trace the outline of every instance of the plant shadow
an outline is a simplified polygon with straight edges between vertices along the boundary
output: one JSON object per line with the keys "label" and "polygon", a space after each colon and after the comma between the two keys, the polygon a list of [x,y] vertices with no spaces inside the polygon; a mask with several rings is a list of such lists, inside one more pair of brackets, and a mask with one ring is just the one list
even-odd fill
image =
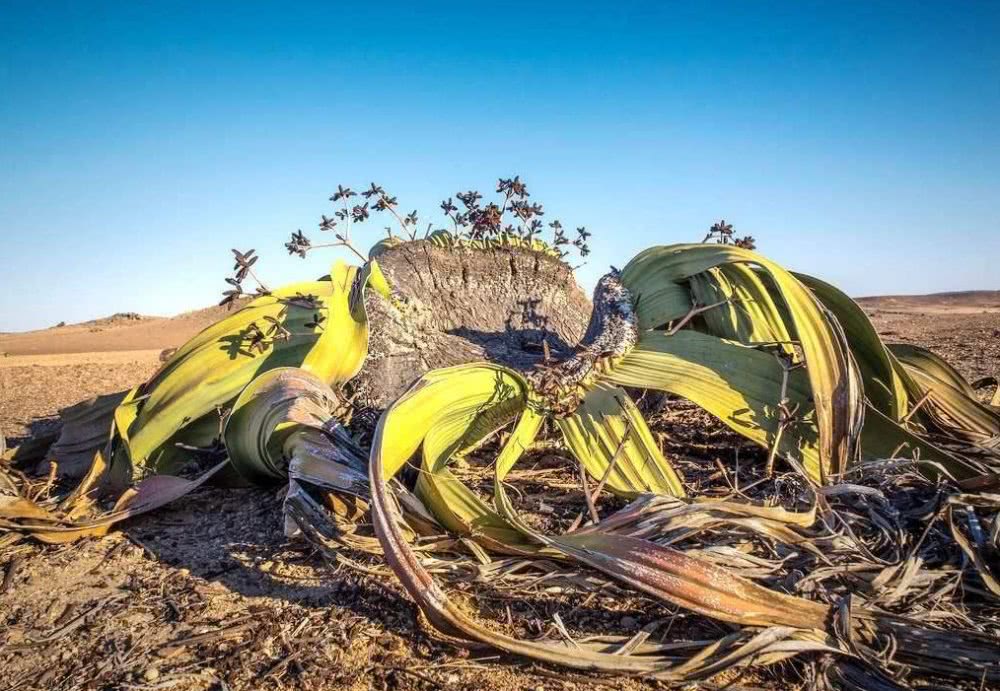
{"label": "plant shadow", "polygon": [[553,358],[560,359],[566,357],[573,351],[573,347],[558,335],[542,328],[509,329],[502,331],[486,331],[473,329],[466,327],[460,327],[445,332],[451,335],[459,337],[483,351],[484,358],[492,362],[518,368],[528,368],[544,360],[543,342],[546,342]]}
{"label": "plant shadow", "polygon": [[122,529],[126,536],[145,550],[149,556],[174,569],[185,569],[194,577],[223,586],[227,590],[249,598],[277,599],[311,608],[341,607],[368,618],[384,618],[385,613],[409,608],[408,602],[399,594],[370,578],[359,578],[357,572],[333,568],[306,542],[289,540],[283,533],[283,514],[281,501],[275,488],[221,488],[207,487],[179,500],[166,509],[139,517],[126,523]]}

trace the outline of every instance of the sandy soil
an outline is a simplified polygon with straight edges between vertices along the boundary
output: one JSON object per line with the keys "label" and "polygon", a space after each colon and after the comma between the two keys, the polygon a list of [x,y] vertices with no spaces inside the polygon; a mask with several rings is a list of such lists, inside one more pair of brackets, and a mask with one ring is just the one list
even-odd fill
{"label": "sandy soil", "polygon": [[881,306],[866,307],[874,323],[886,342],[900,342],[913,343],[929,348],[953,364],[970,380],[989,375],[996,375],[1000,364],[1000,310],[972,312],[961,309],[948,309],[939,305],[930,309],[926,307],[910,311],[885,308]]}
{"label": "sandy soil", "polygon": [[0,357],[22,355],[93,353],[174,348],[182,344],[202,329],[226,315],[226,308],[212,307],[168,318],[133,315],[119,315],[83,323],[21,333],[0,333]]}
{"label": "sandy soil", "polygon": [[[22,543],[0,551],[0,689],[388,689],[491,689],[660,688],[653,682],[608,680],[541,668],[517,659],[498,659],[492,651],[466,651],[429,637],[413,606],[392,578],[367,575],[326,561],[306,546],[283,537],[277,493],[262,489],[228,490],[206,488],[164,510],[134,520],[105,538],[59,547]],[[65,327],[38,334],[1,337],[0,349],[16,354],[0,358],[0,428],[10,441],[47,427],[58,408],[92,395],[124,389],[149,376],[159,364],[159,348],[175,346],[203,326],[182,319],[112,326],[93,333],[86,327]],[[926,344],[951,360],[969,377],[997,374],[1000,367],[1000,311],[949,309],[927,300],[921,309],[868,300],[875,323],[887,339]],[[737,682],[773,688],[799,688],[799,680],[782,676],[780,668]],[[80,354],[88,342],[105,344],[99,353]]]}
{"label": "sandy soil", "polygon": [[963,291],[928,295],[911,295],[864,297],[856,300],[868,310],[879,310],[892,312],[924,314],[946,314],[950,315],[995,313],[1000,311],[1000,291]]}
{"label": "sandy soil", "polygon": [[112,393],[130,388],[152,375],[160,364],[160,349],[147,350],[60,354],[28,355],[0,357],[0,431],[6,438],[9,445],[15,444],[31,432],[41,432],[54,426],[59,409],[98,394]]}

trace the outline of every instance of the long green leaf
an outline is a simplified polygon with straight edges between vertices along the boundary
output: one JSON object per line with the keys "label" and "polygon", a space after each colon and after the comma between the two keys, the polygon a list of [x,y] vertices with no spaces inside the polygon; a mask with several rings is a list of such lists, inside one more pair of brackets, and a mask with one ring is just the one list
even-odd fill
{"label": "long green leaf", "polygon": [[616,493],[628,497],[633,497],[640,493],[651,492],[685,496],[683,484],[672,466],[663,455],[644,419],[625,390],[599,381],[586,394],[577,410],[571,415],[556,421],[571,451],[584,465],[590,475],[600,482],[607,476],[606,486]]}
{"label": "long green leaf", "polygon": [[654,247],[638,254],[622,271],[622,282],[631,291],[641,314],[644,296],[657,294],[665,285],[676,283],[718,266],[736,263],[744,263],[759,267],[775,284],[792,320],[789,331],[794,331],[804,354],[810,386],[815,405],[821,463],[817,466],[821,480],[825,481],[826,473],[841,473],[857,456],[857,444],[863,418],[863,406],[860,380],[838,327],[831,322],[810,291],[785,269],[756,253],[729,245],[698,244]]}
{"label": "long green leaf", "polygon": [[422,447],[422,453],[415,493],[439,522],[454,533],[471,538],[496,551],[519,554],[525,552],[526,541],[480,497],[456,478],[449,468],[460,452],[473,447],[513,420],[526,408],[527,384],[521,375],[504,367],[482,363],[456,366],[427,373],[384,413],[383,458],[390,478]]}
{"label": "long green leaf", "polygon": [[[301,366],[332,386],[347,381],[359,371],[367,350],[367,323],[361,293],[375,267],[369,264],[358,277],[358,269],[339,262],[332,268],[330,280],[291,286],[256,300],[223,321],[208,328],[179,350],[161,371],[143,388],[141,406],[127,433],[126,447],[134,466],[143,467],[152,460],[158,464],[164,462],[158,456],[176,440],[192,445],[206,445],[206,426],[200,427],[201,433],[172,439],[192,423],[216,415],[217,409],[233,400],[248,383],[262,373],[280,367]],[[265,316],[278,321],[289,334],[287,339],[270,341],[262,352],[255,352],[248,341],[248,328],[255,323],[262,331],[270,328]],[[317,313],[325,318],[320,325],[314,324]]]}
{"label": "long green leaf", "polygon": [[[698,332],[685,330],[671,336],[655,331],[643,333],[635,349],[616,362],[605,377],[609,381],[622,386],[652,388],[682,396],[702,407],[735,431],[765,447],[773,445],[781,420],[777,404],[780,399],[783,369],[774,355]],[[815,482],[822,481],[814,411],[810,401],[809,384],[801,370],[790,371],[786,394],[792,407],[797,407],[800,421],[788,427],[781,437],[779,451],[800,461]]]}
{"label": "long green leaf", "polygon": [[873,407],[893,420],[901,421],[908,409],[908,397],[905,382],[894,366],[893,357],[882,341],[864,310],[845,294],[833,286],[813,277],[796,273],[796,277],[805,284],[834,315],[843,328],[852,352],[861,372],[866,397]]}
{"label": "long green leaf", "polygon": [[785,321],[783,310],[778,306],[760,275],[747,264],[734,263],[724,265],[693,276],[689,280],[691,290],[696,302],[701,306],[718,305],[702,314],[702,318],[708,327],[708,332],[719,337],[749,345],[776,343],[789,355],[795,355],[791,343],[794,338]]}

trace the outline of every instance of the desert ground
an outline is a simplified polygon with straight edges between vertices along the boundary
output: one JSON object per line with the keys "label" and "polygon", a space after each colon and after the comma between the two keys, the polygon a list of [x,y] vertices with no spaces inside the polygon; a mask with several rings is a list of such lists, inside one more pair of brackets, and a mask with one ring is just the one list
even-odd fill
{"label": "desert ground", "polygon": [[[106,537],[58,547],[25,542],[0,547],[0,691],[19,689],[398,689],[460,688],[493,689],[659,688],[655,682],[623,681],[548,669],[487,651],[465,650],[433,638],[391,575],[372,574],[327,560],[306,544],[284,538],[279,493],[274,490],[205,488],[166,509],[132,520]],[[162,349],[176,347],[221,314],[212,309],[168,319],[128,315],[30,333],[0,335],[0,429],[10,446],[53,426],[59,408],[97,394],[119,391],[146,379],[158,368]],[[921,343],[949,359],[970,379],[1000,374],[1000,292],[860,299],[886,341]],[[796,688],[798,680],[776,669],[733,680],[730,688]],[[601,616],[622,619],[646,616],[649,612],[631,610],[627,601]],[[545,601],[530,603],[545,620]]]}

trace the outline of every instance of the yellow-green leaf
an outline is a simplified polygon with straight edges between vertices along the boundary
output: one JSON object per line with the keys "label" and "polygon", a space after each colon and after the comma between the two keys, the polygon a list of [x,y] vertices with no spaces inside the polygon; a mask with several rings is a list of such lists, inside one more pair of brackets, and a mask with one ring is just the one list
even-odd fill
{"label": "yellow-green leaf", "polygon": [[857,443],[863,419],[863,403],[860,379],[838,328],[832,324],[812,293],[785,269],[756,253],[730,245],[695,244],[653,247],[640,253],[622,270],[622,282],[632,293],[639,312],[643,311],[643,301],[650,296],[655,297],[670,283],[676,283],[718,266],[743,263],[759,267],[775,285],[790,316],[789,332],[794,332],[803,352],[815,408],[821,462],[817,467],[821,481],[830,473],[841,473],[857,456]]}
{"label": "yellow-green leaf", "polygon": [[584,465],[588,473],[599,482],[607,476],[606,486],[616,493],[630,498],[645,491],[680,496],[685,496],[683,484],[672,466],[662,454],[645,421],[625,390],[599,381],[586,394],[576,412],[556,421],[571,451]]}
{"label": "yellow-green leaf", "polygon": [[[684,397],[708,411],[736,432],[766,447],[773,445],[781,420],[777,405],[781,398],[782,366],[774,355],[695,331],[683,330],[672,336],[653,331],[643,333],[636,347],[613,365],[605,376],[606,380],[622,386],[657,389]],[[779,451],[800,461],[814,481],[822,482],[814,410],[810,400],[809,383],[801,370],[790,371],[786,393],[791,407],[797,407],[798,421],[790,425],[780,438]]]}

